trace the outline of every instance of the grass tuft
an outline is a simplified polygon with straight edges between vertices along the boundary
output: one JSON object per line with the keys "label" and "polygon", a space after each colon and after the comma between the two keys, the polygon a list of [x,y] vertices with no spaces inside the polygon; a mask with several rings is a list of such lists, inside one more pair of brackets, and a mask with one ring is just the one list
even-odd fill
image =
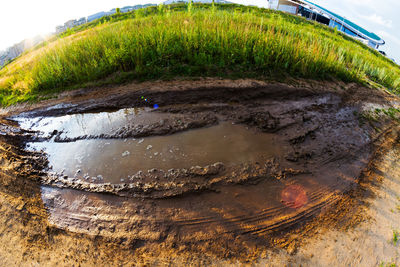
{"label": "grass tuft", "polygon": [[400,93],[400,68],[370,48],[329,28],[301,18],[274,11],[252,7],[245,7],[238,5],[210,5],[190,3],[186,5],[159,6],[107,17],[68,32],[59,38],[24,55],[0,70],[0,104],[4,106],[24,101],[35,100],[37,96],[45,93],[83,86],[88,83],[104,80],[116,83],[132,80],[167,79],[179,76],[197,77],[199,76],[279,78],[288,76],[326,80],[339,79],[348,82],[361,82],[370,80],[383,86],[396,93]]}
{"label": "grass tuft", "polygon": [[400,238],[400,234],[399,231],[395,230],[393,230],[393,236],[392,240],[395,247],[396,246]]}

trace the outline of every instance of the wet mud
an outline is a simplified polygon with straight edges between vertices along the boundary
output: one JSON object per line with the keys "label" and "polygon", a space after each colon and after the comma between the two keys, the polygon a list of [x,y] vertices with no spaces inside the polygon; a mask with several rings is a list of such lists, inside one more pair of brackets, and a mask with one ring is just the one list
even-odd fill
{"label": "wet mud", "polygon": [[[0,122],[2,190],[4,194],[17,196],[20,184],[34,188],[25,198],[32,199],[33,212],[51,233],[37,235],[49,243],[55,231],[62,231],[63,235],[83,235],[75,239],[91,243],[91,237],[100,238],[107,244],[113,244],[123,251],[135,251],[141,255],[157,251],[205,254],[210,259],[227,258],[245,260],[256,259],[265,248],[284,247],[295,252],[299,240],[335,220],[331,213],[340,206],[342,225],[351,225],[356,215],[353,198],[363,199],[365,190],[365,173],[377,159],[376,152],[398,141],[398,124],[393,117],[383,116],[378,120],[371,120],[366,114],[376,108],[398,107],[397,99],[382,92],[352,85],[318,87],[292,86],[259,82],[205,86],[199,86],[124,91],[95,98],[73,100],[69,103],[48,106],[11,114]],[[125,260],[138,260],[134,254]]]}

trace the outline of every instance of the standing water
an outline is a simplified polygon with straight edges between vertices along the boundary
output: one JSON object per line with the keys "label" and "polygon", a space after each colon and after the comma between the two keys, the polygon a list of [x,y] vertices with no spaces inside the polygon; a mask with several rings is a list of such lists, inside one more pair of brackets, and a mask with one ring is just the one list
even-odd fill
{"label": "standing water", "polygon": [[[63,143],[58,143],[53,140],[45,142],[35,142],[27,144],[30,149],[47,153],[50,166],[54,172],[72,177],[82,178],[87,177],[98,177],[105,182],[118,183],[128,181],[128,177],[133,175],[139,171],[147,171],[153,168],[166,171],[172,169],[189,168],[193,166],[204,166],[218,162],[221,162],[227,166],[245,163],[253,163],[270,157],[279,155],[282,149],[282,145],[274,135],[254,131],[240,125],[224,122],[216,126],[188,131],[166,136],[156,136],[137,139],[133,138],[121,139],[87,139]],[[23,121],[22,126],[41,130],[45,136],[55,130],[63,132],[64,136],[71,138],[78,136],[103,133],[122,126],[127,123],[140,123],[161,120],[168,114],[152,113],[143,110],[125,109],[115,112],[107,113],[70,115],[56,118],[37,118],[30,121]]]}

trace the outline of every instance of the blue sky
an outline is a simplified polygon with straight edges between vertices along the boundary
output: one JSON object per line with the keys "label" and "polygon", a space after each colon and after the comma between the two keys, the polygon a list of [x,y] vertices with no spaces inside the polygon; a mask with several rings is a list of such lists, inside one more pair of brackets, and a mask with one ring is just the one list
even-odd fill
{"label": "blue sky", "polygon": [[[101,11],[109,10],[115,7],[121,7],[129,5],[142,4],[150,2],[157,3],[163,2],[159,0],[72,0],[66,1],[54,0],[1,0],[0,5],[1,14],[0,17],[0,51],[26,38],[29,38],[39,34],[43,34],[53,32],[56,25],[62,24],[69,19],[83,17]],[[399,13],[400,7],[400,0],[311,0],[316,3],[342,15],[370,31],[373,31],[386,41],[386,46],[380,47],[400,64],[400,17]],[[234,2],[251,5],[266,6],[267,0],[230,0]]]}

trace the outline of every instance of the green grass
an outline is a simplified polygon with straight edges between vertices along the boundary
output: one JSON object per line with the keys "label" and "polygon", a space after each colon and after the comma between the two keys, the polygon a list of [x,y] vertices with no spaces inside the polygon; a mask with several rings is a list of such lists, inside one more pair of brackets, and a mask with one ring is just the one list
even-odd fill
{"label": "green grass", "polygon": [[400,234],[399,231],[395,230],[393,230],[393,236],[392,240],[395,247],[396,246],[400,238]]}
{"label": "green grass", "polygon": [[380,267],[396,267],[397,266],[396,263],[389,263],[381,262],[379,266]]}
{"label": "green grass", "polygon": [[380,120],[381,115],[382,116],[385,116],[390,118],[393,120],[400,121],[400,109],[398,109],[391,107],[392,108],[385,109],[381,109],[377,108],[374,112],[370,111],[369,112],[369,116],[374,118],[376,121]]}
{"label": "green grass", "polygon": [[356,41],[322,25],[282,13],[258,8],[235,5],[218,5],[213,9],[211,5],[197,4],[192,6],[180,5],[153,7],[132,12],[107,17],[75,29],[64,34],[59,38],[23,55],[0,71],[0,102],[3,106],[25,101],[37,99],[39,95],[84,86],[89,83],[118,83],[133,80],[166,79],[185,76],[190,77],[208,76],[231,77],[254,77],[272,79],[294,77],[326,80],[337,79],[347,82],[360,82],[373,81],[400,95],[400,68],[375,51]]}

